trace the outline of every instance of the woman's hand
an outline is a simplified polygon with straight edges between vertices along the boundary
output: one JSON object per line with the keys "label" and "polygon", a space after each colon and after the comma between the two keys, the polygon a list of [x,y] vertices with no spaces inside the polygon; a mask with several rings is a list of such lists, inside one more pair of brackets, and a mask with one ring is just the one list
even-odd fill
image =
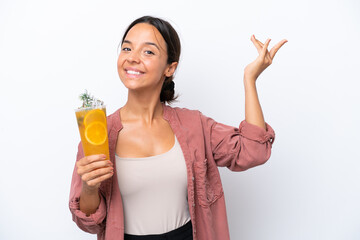
{"label": "woman's hand", "polygon": [[77,172],[81,178],[83,183],[82,186],[82,190],[80,196],[80,210],[88,216],[96,211],[100,203],[99,189],[101,182],[113,176],[113,165],[110,160],[106,160],[106,155],[100,154],[96,155],[87,156],[81,159],[76,162]]}
{"label": "woman's hand", "polygon": [[244,78],[245,100],[245,120],[249,123],[260,127],[266,130],[266,125],[264,119],[257,92],[255,82],[259,75],[271,64],[274,57],[277,52],[281,47],[281,46],[287,42],[285,39],[276,44],[270,51],[270,53],[267,49],[270,41],[270,39],[266,39],[265,45],[259,41],[252,34],[251,40],[257,49],[259,54],[255,61],[246,66],[244,72]]}
{"label": "woman's hand", "polygon": [[101,182],[113,176],[113,165],[110,160],[106,160],[106,155],[102,154],[96,155],[87,156],[83,158],[76,162],[77,172],[81,178],[83,182],[83,191],[92,192],[97,191],[99,187]]}
{"label": "woman's hand", "polygon": [[288,40],[284,39],[275,45],[269,52],[267,48],[268,48],[271,39],[267,39],[265,43],[265,44],[256,39],[254,35],[251,35],[251,40],[257,49],[259,56],[256,58],[257,59],[245,67],[244,74],[244,81],[256,81],[256,80],[261,73],[272,63],[274,57],[277,52],[287,41]]}

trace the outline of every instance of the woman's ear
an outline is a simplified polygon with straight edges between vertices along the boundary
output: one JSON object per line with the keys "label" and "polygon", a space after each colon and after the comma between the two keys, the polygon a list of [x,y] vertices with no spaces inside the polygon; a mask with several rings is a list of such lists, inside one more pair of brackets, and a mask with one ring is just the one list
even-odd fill
{"label": "woman's ear", "polygon": [[178,63],[179,62],[174,62],[172,63],[166,68],[165,72],[165,76],[167,77],[171,77],[174,73],[177,67]]}

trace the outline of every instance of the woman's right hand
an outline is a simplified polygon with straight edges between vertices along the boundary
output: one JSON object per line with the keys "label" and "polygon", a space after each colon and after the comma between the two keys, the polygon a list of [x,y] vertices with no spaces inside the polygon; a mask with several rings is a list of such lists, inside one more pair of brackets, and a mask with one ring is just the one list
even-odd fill
{"label": "woman's right hand", "polygon": [[111,161],[106,159],[106,155],[102,154],[96,155],[86,156],[76,162],[77,172],[81,178],[83,182],[83,189],[87,192],[96,192],[100,186],[101,182],[112,177],[114,172],[113,169],[113,165]]}

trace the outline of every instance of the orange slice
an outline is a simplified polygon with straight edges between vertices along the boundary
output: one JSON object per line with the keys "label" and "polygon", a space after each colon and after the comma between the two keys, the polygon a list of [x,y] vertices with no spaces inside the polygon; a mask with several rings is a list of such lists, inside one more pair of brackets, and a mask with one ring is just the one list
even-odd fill
{"label": "orange slice", "polygon": [[97,121],[106,123],[106,116],[103,110],[99,109],[93,109],[86,114],[84,118],[84,125],[85,127],[91,123]]}
{"label": "orange slice", "polygon": [[107,131],[106,126],[101,122],[97,121],[89,124],[85,129],[85,137],[88,142],[93,145],[100,145],[104,143],[107,139]]}

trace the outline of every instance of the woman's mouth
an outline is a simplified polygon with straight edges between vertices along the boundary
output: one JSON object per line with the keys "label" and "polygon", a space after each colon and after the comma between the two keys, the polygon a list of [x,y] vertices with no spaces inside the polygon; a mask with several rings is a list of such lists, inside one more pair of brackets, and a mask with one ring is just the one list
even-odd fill
{"label": "woman's mouth", "polygon": [[130,74],[140,75],[140,72],[135,71],[131,70],[128,70],[127,73]]}
{"label": "woman's mouth", "polygon": [[137,77],[145,73],[136,69],[125,69],[126,74],[130,77]]}

